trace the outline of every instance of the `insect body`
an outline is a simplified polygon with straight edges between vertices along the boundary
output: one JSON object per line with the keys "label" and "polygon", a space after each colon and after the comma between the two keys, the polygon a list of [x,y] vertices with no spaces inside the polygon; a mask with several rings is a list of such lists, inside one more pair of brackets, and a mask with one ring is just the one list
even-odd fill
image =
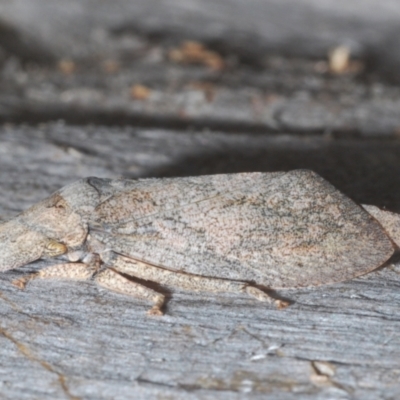
{"label": "insect body", "polygon": [[277,289],[308,287],[343,281],[370,272],[389,259],[400,240],[400,220],[398,215],[381,210],[373,206],[359,206],[315,173],[304,169],[290,172],[262,173],[248,173],[165,179],[121,180],[86,178],[69,185],[0,226],[0,271],[16,268],[40,258],[54,258],[62,262],[16,281],[21,288],[31,279],[93,279],[100,285],[121,293],[148,299],[154,303],[151,314],[160,314],[165,297],[154,290],[127,278],[126,275],[174,287],[197,291],[243,291],[262,301],[275,301],[280,308],[288,303],[272,299],[260,288]]}

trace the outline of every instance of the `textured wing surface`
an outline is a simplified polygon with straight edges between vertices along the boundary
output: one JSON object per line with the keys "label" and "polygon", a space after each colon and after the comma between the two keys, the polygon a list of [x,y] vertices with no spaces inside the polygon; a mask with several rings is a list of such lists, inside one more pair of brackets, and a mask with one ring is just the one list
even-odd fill
{"label": "textured wing surface", "polygon": [[347,280],[370,271],[384,263],[392,254],[393,247],[380,225],[361,208],[312,171],[299,170],[286,173],[253,173],[182,178],[119,182],[116,193],[97,207],[91,224],[94,228],[92,236],[114,251],[165,268],[206,276],[251,281],[274,288],[290,288],[319,285]]}

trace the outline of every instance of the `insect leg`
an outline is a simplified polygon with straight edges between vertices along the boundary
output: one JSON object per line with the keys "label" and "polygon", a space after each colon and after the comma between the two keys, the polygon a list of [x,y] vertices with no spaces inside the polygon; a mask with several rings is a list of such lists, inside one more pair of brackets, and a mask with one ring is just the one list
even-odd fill
{"label": "insect leg", "polygon": [[142,298],[152,301],[154,304],[152,308],[148,312],[149,315],[163,315],[161,309],[165,300],[165,296],[158,292],[145,286],[130,280],[124,277],[117,272],[111,269],[107,269],[96,275],[95,280],[98,284],[110,290],[135,297]]}
{"label": "insect leg", "polygon": [[286,301],[275,299],[256,287],[245,282],[235,281],[206,277],[173,271],[159,267],[119,255],[114,255],[112,261],[112,266],[118,271],[138,278],[155,282],[162,284],[178,287],[189,290],[199,291],[220,292],[244,292],[260,301],[264,301],[275,304],[279,308],[285,308],[288,304]]}
{"label": "insect leg", "polygon": [[67,279],[72,280],[87,280],[91,278],[94,273],[97,269],[97,266],[89,264],[81,263],[64,263],[44,268],[36,273],[28,275],[13,281],[12,284],[16,286],[21,289],[24,289],[28,282],[34,279],[54,279],[63,280]]}

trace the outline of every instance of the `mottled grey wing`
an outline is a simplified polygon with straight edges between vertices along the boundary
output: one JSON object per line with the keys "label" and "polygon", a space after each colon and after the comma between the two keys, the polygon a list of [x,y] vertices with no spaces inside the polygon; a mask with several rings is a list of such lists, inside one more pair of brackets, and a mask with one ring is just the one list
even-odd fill
{"label": "mottled grey wing", "polygon": [[206,276],[251,281],[277,289],[313,286],[346,280],[368,272],[383,264],[392,254],[394,247],[378,223],[361,208],[312,171],[299,170],[286,173],[254,173],[137,181],[128,183],[114,195],[97,207],[91,225],[96,228],[91,235],[114,251],[165,268]]}

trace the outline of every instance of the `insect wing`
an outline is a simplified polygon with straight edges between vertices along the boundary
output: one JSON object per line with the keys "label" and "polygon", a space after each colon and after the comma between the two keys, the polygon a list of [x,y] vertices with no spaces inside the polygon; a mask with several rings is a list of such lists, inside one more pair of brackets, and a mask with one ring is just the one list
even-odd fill
{"label": "insect wing", "polygon": [[286,173],[255,173],[136,181],[128,181],[125,187],[103,202],[96,208],[92,223],[96,228],[91,235],[116,252],[164,268],[205,276],[237,280],[252,281],[275,289],[314,286],[346,280],[367,273],[384,263],[392,255],[393,247],[380,225],[361,208],[312,171],[299,170]]}

